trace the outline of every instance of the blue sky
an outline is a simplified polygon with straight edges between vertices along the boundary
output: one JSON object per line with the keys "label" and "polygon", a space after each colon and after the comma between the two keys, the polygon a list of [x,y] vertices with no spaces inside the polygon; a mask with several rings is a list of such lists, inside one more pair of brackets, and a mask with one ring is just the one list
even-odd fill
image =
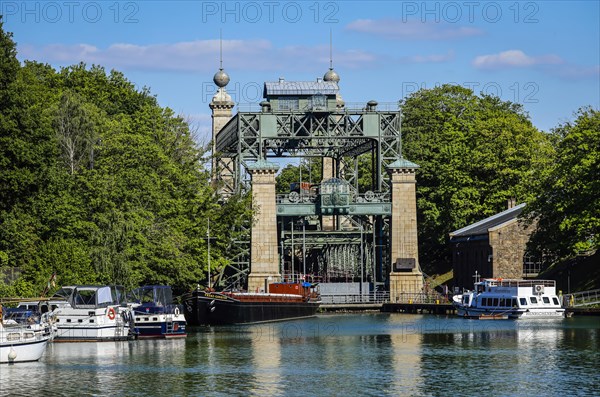
{"label": "blue sky", "polygon": [[0,1],[0,11],[4,16],[4,29],[13,32],[20,58],[45,62],[57,67],[83,62],[120,70],[138,87],[149,86],[161,103],[192,120],[205,137],[210,129],[210,112],[208,105],[215,90],[211,77],[219,68],[219,34],[223,37],[223,66],[232,79],[227,89],[237,103],[261,102],[262,83],[284,77],[288,80],[314,80],[328,71],[330,30],[333,40],[333,66],[341,77],[340,88],[345,102],[395,102],[420,87],[430,88],[443,83],[461,84],[480,92],[495,93],[505,100],[522,103],[536,126],[544,131],[573,118],[573,111],[586,104],[600,109],[600,1],[203,1]]}

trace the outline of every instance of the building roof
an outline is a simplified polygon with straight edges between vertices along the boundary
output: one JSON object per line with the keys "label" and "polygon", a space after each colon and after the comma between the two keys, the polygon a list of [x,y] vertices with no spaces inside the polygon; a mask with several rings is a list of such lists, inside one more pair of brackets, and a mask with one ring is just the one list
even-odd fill
{"label": "building roof", "polygon": [[386,167],[390,169],[413,168],[420,168],[420,166],[402,157],[393,162]]}
{"label": "building roof", "polygon": [[286,81],[282,79],[276,82],[265,82],[264,89],[264,96],[282,95],[299,96],[305,96],[318,94],[327,95],[336,95],[340,91],[337,82],[331,81],[323,81],[321,78],[314,81]]}
{"label": "building roof", "polygon": [[463,237],[483,235],[487,235],[488,231],[491,229],[513,220],[517,218],[521,213],[526,204],[523,203],[512,208],[506,210],[487,218],[450,233],[450,237],[451,239]]}

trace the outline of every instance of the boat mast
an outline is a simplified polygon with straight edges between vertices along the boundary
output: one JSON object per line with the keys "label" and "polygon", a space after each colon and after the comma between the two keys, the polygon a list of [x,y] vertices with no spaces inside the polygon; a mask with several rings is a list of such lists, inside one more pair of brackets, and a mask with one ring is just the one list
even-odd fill
{"label": "boat mast", "polygon": [[208,275],[208,288],[211,289],[211,276],[210,255],[210,220],[211,219],[207,218],[207,255],[208,271],[207,269]]}

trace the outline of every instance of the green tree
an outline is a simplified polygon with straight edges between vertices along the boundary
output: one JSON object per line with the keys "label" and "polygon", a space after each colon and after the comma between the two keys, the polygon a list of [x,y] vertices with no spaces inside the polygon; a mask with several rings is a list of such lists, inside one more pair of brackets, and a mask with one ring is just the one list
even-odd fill
{"label": "green tree", "polygon": [[10,100],[9,92],[10,86],[15,82],[20,65],[16,57],[16,45],[12,39],[13,35],[9,32],[5,32],[3,29],[2,15],[0,15],[0,113],[9,106]]}
{"label": "green tree", "polygon": [[595,250],[600,247],[600,181],[598,174],[600,167],[600,112],[590,107],[583,107],[577,111],[575,121],[562,124],[552,130],[556,141],[556,159],[540,185],[539,195],[533,199],[528,207],[528,217],[538,221],[538,226],[531,239],[530,244],[531,251],[551,262],[568,257],[580,252]]}
{"label": "green tree", "polygon": [[309,161],[301,161],[299,165],[292,164],[288,164],[282,169],[280,171],[276,178],[276,188],[277,194],[286,194],[290,192],[291,183],[297,183],[301,181],[306,182],[312,182],[313,184],[320,183],[322,166],[320,161],[313,159]]}
{"label": "green tree", "polygon": [[505,209],[508,199],[514,198],[519,202],[527,201],[534,193],[540,177],[551,156],[552,148],[547,137],[533,126],[520,105],[502,101],[496,97],[484,95],[478,96],[468,89],[460,86],[446,85],[432,89],[423,89],[409,96],[402,105],[403,118],[402,127],[404,157],[420,165],[417,175],[417,202],[420,255],[426,271],[437,271],[447,267],[451,262],[449,257],[448,234],[453,231]]}
{"label": "green tree", "polygon": [[211,267],[216,271],[225,266],[237,250],[236,243],[251,220],[250,196],[235,197],[222,205],[211,187],[204,149],[197,145],[187,124],[170,109],[160,107],[155,97],[145,88],[139,90],[118,71],[107,72],[100,66],[75,65],[56,71],[48,65],[32,62],[18,63],[11,34],[5,33],[0,27],[0,214],[0,295],[37,295],[43,290],[50,275],[57,272],[58,283],[118,283],[131,287],[149,283],[170,283],[179,293],[206,279],[206,219],[211,218],[211,235],[215,237],[211,250]]}

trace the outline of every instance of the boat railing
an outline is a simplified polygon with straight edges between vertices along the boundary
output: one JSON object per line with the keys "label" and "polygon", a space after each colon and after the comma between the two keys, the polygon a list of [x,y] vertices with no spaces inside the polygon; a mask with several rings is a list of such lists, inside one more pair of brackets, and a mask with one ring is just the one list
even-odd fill
{"label": "boat railing", "polygon": [[545,287],[555,287],[556,283],[554,280],[526,280],[508,279],[504,279],[499,278],[495,279],[486,279],[484,280],[487,284],[491,286],[506,287],[533,287],[537,285],[542,285]]}

